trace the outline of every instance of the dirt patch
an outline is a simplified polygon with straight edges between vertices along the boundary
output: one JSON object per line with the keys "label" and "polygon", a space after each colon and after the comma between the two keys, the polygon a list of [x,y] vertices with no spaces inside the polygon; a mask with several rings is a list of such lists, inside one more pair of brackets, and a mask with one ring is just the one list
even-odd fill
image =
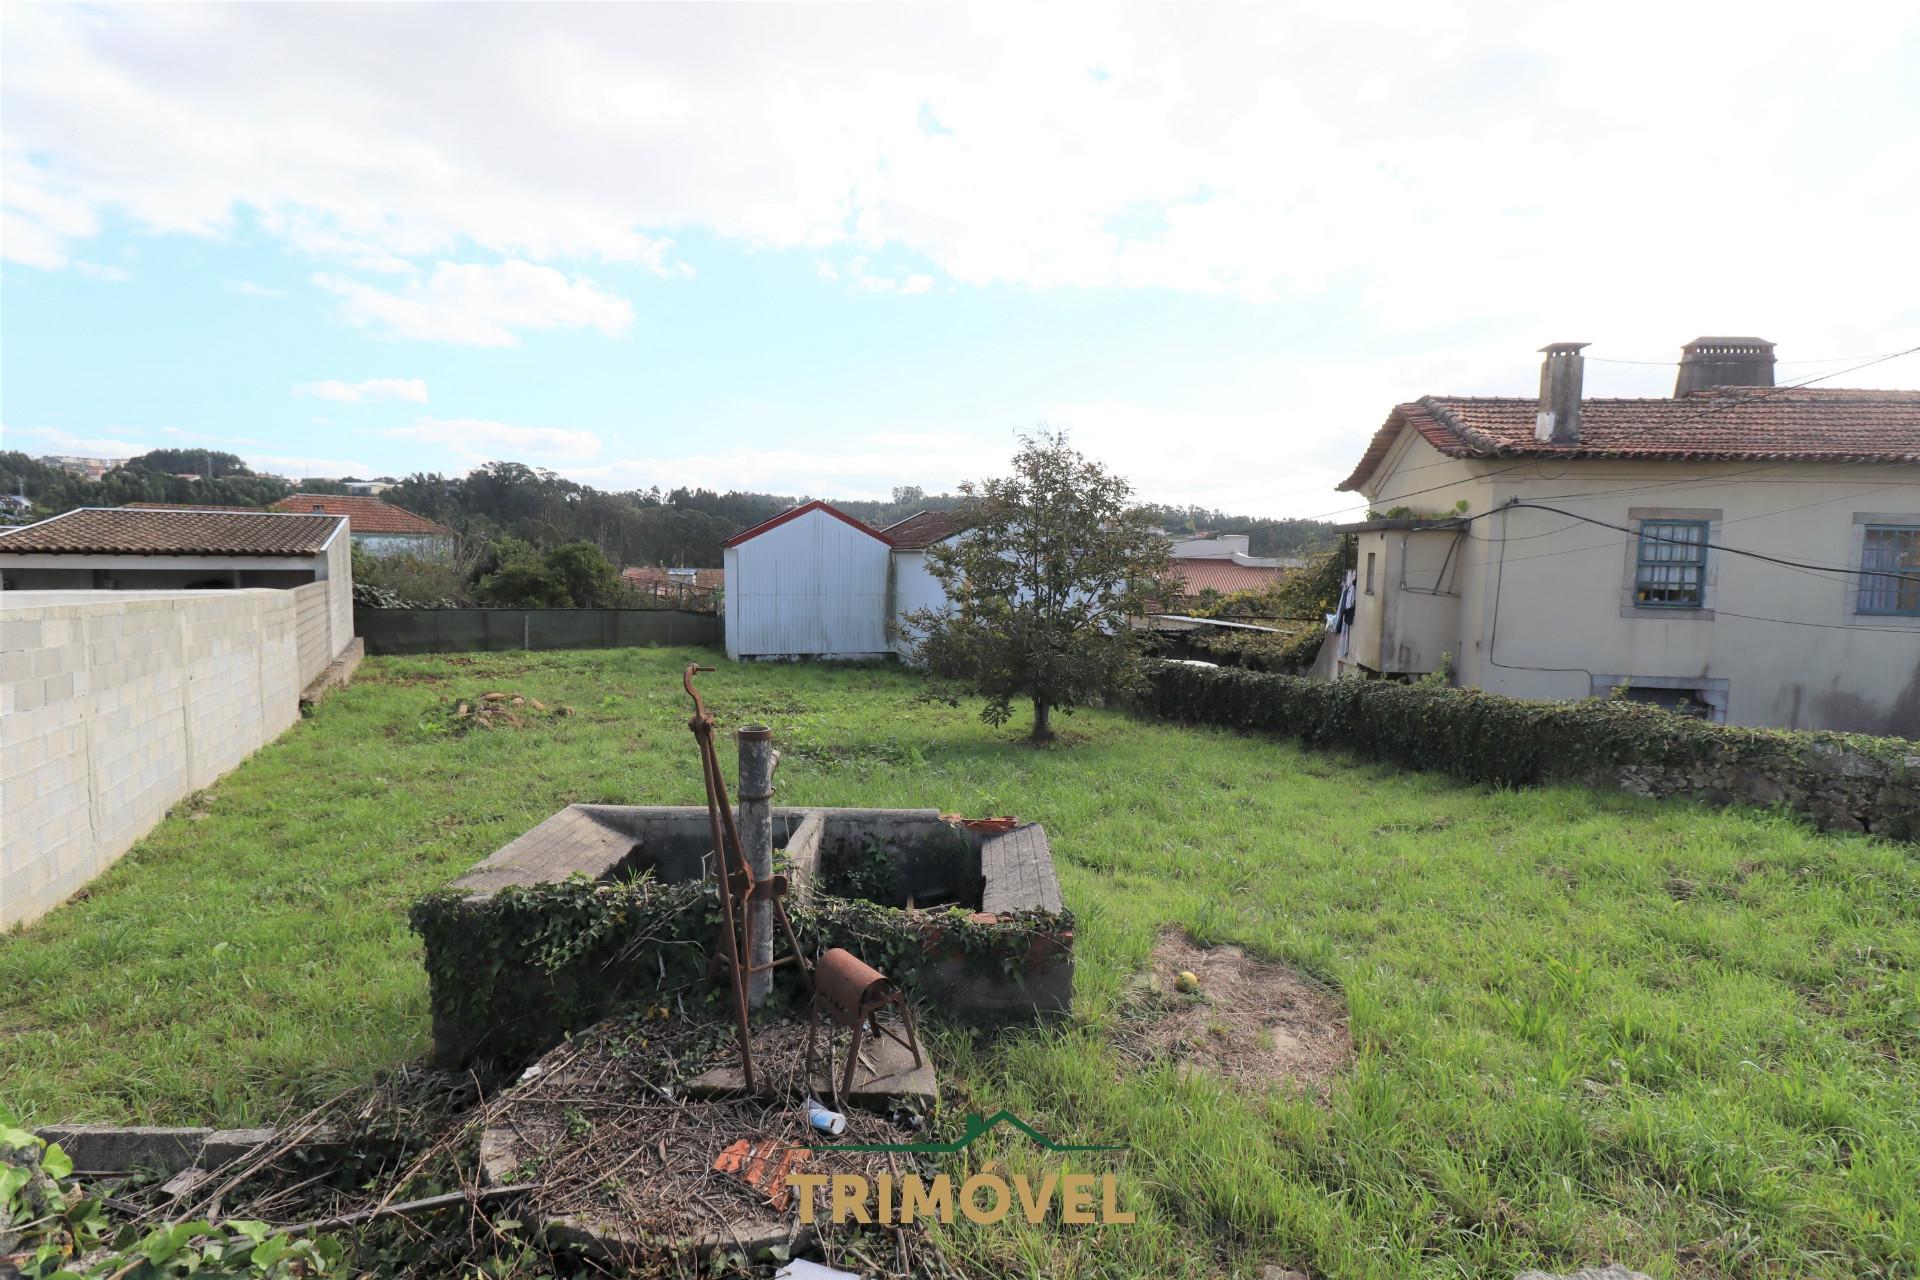
{"label": "dirt patch", "polygon": [[[1143,994],[1138,1026],[1124,1043],[1134,1055],[1148,1061],[1174,1060],[1184,1069],[1207,1069],[1242,1084],[1301,1088],[1323,1099],[1332,1079],[1351,1064],[1353,1051],[1345,1003],[1339,996],[1284,965],[1255,960],[1237,946],[1202,947],[1181,931],[1163,932],[1155,946],[1148,988]],[[1197,981],[1192,991],[1180,990],[1182,973],[1191,973]]]}
{"label": "dirt patch", "polygon": [[452,731],[460,735],[472,730],[491,730],[503,728],[520,728],[535,720],[569,717],[574,709],[565,705],[550,706],[531,696],[509,691],[493,691],[469,698],[456,699],[447,712]]}

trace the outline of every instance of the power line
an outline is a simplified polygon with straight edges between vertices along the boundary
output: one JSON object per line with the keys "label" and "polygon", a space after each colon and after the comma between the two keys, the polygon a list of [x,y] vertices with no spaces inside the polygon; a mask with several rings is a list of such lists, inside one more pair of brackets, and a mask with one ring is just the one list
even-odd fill
{"label": "power line", "polygon": [[[1593,362],[1626,365],[1661,367],[1672,369],[1677,368],[1677,362],[1671,359],[1663,360],[1644,360],[1590,356],[1586,356],[1586,360]],[[1819,358],[1806,358],[1794,360],[1776,360],[1775,364],[1781,366],[1793,366],[1837,363],[1854,360],[1870,359],[1870,353],[1841,357]]]}
{"label": "power line", "polygon": [[[1920,352],[1920,344],[1906,349],[1876,356],[1845,368],[1720,402],[1695,414],[1673,421],[1655,424],[1653,430],[1664,430],[1700,421],[1717,414],[1740,408],[1827,380]],[[1476,482],[1516,470],[1530,462],[1536,464],[1553,459],[1555,455],[1530,455],[1515,465],[1472,477],[1471,481],[1455,481],[1390,496],[1352,503],[1330,511],[1297,519],[1322,519],[1361,508],[1395,501],[1463,483]],[[1490,456],[1447,458],[1413,467],[1396,469],[1397,474],[1427,469],[1453,461],[1491,460],[1503,456],[1497,451]],[[1629,492],[1703,482],[1711,476],[1654,483],[1635,489],[1625,489],[1617,492]],[[1275,495],[1261,495],[1269,500],[1320,491],[1316,489],[1304,489]],[[1776,461],[1763,464],[1750,470],[1776,468],[1787,463]],[[1612,359],[1611,363],[1653,363]],[[1884,463],[1871,465],[1911,465],[1906,463]],[[1589,460],[1574,458],[1565,458],[1569,462]],[[1781,363],[1816,363],[1810,360]],[[1720,478],[1745,473],[1734,472]],[[1566,496],[1601,496],[1595,495],[1565,495]]]}
{"label": "power line", "polygon": [[1665,429],[1685,425],[1728,410],[1745,407],[1792,391],[1809,387],[1816,383],[1920,352],[1920,344],[1907,349],[1875,357],[1862,363],[1806,379],[1765,389],[1754,395],[1745,395],[1721,403],[1699,413],[1676,421],[1656,424],[1656,429]]}
{"label": "power line", "polygon": [[1843,630],[1851,632],[1871,632],[1920,636],[1920,632],[1914,629],[1854,624],[1839,624],[1783,619],[1763,616],[1734,613],[1720,608],[1716,605],[1713,609],[1714,617],[1725,616],[1747,620],[1769,622],[1784,625]]}
{"label": "power line", "polygon": [[1697,546],[1756,559],[1785,567],[1815,572],[1836,573],[1876,578],[1894,578],[1920,582],[1920,574],[1911,574],[1893,570],[1874,570],[1801,562],[1703,539],[1697,543],[1667,537],[1543,504],[1515,499],[1495,510],[1522,508],[1543,510],[1648,540],[1682,546]]}

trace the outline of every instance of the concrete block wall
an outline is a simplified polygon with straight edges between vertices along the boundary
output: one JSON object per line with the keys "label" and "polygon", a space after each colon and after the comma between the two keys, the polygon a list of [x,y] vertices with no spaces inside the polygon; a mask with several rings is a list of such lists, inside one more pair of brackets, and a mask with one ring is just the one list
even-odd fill
{"label": "concrete block wall", "polygon": [[334,656],[330,602],[331,582],[319,581],[292,589],[296,605],[298,663],[303,685],[310,683],[324,671]]}
{"label": "concrete block wall", "polygon": [[327,548],[325,576],[322,580],[327,584],[328,609],[330,638],[328,648],[329,660],[339,657],[355,639],[351,554],[352,543],[347,531],[343,528]]}
{"label": "concrete block wall", "polygon": [[70,896],[118,858],[182,797],[206,786],[298,719],[299,680],[295,604],[291,591],[256,589],[224,592],[9,592],[0,597],[0,928],[35,919]]}

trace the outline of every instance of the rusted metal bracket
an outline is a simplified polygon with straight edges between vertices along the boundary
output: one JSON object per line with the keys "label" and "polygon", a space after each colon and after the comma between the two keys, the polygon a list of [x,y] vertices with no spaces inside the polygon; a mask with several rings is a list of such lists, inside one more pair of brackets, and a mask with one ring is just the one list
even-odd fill
{"label": "rusted metal bracket", "polygon": [[[743,848],[714,744],[715,721],[694,686],[694,677],[715,669],[691,663],[683,674],[683,685],[695,708],[688,727],[696,739],[701,755],[715,865],[715,880],[721,903],[721,938],[712,963],[725,963],[729,969],[744,1084],[749,1093],[755,1089],[747,988],[749,976],[793,963],[805,975],[810,973],[782,901],[789,885],[784,875],[757,881]],[[750,903],[768,901],[792,951],[762,965],[752,966],[752,924]]]}

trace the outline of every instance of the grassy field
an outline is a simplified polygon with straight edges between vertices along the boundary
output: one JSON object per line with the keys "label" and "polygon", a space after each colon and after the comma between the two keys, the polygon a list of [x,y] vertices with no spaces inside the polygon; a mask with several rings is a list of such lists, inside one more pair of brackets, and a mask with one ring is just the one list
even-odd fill
{"label": "grassy field", "polygon": [[[958,710],[915,703],[916,681],[892,669],[723,665],[704,685],[724,724],[764,718],[781,736],[783,801],[1009,812],[1047,823],[1081,936],[1074,1020],[985,1041],[942,1035],[942,1070],[975,1108],[1009,1107],[1061,1141],[1130,1143],[1117,1163],[1140,1219],[1134,1226],[967,1228],[951,1242],[957,1258],[994,1274],[1246,1275],[1272,1262],[1324,1277],[1470,1277],[1617,1259],[1659,1276],[1915,1276],[1920,1264],[1920,855],[1910,846],[1818,834],[1777,815],[1645,803],[1569,789],[1498,793],[1303,752],[1287,744],[1089,713],[1064,721],[1064,742],[1038,751]],[[676,671],[695,653],[655,650],[369,661],[356,684],[169,819],[78,901],[0,943],[0,1095],[37,1119],[243,1122],[263,1118],[425,1052],[426,988],[404,906],[569,801],[696,803],[701,794]],[[1324,1104],[1134,1065],[1114,1048],[1158,930],[1171,925],[1293,964],[1345,994],[1359,1058]],[[578,714],[516,731],[448,735],[451,701],[497,687],[573,705]],[[1010,1137],[988,1153],[1018,1171],[1043,1157]]]}

